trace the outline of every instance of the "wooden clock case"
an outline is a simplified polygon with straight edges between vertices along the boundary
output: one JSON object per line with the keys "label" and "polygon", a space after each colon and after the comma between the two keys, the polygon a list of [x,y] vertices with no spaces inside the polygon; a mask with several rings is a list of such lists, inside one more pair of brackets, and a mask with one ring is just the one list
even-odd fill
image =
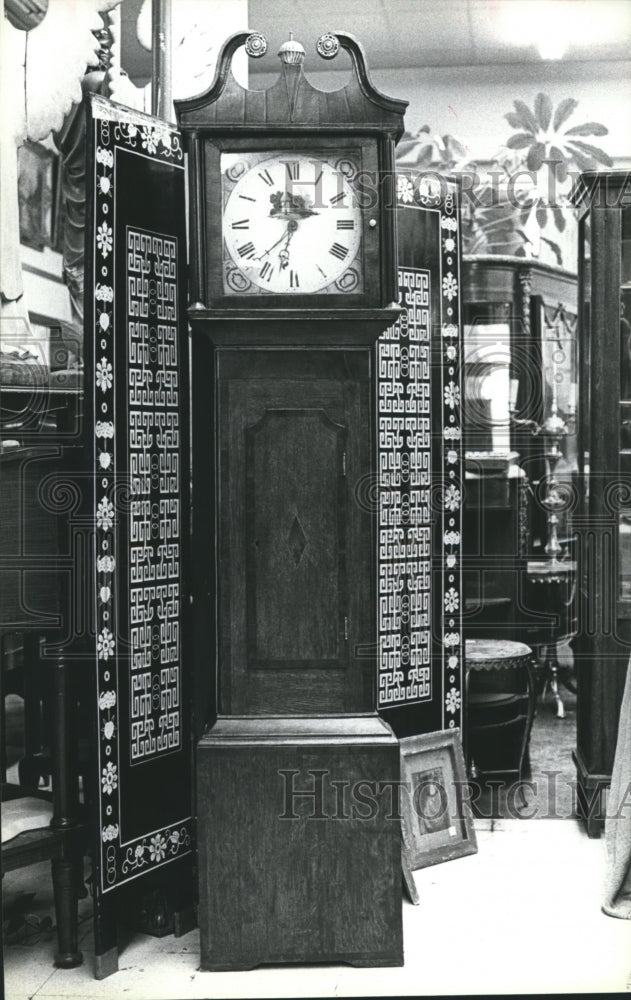
{"label": "wooden clock case", "polygon": [[[197,797],[202,969],[238,969],[266,962],[347,961],[357,965],[402,965],[400,825],[392,808],[393,783],[399,780],[399,745],[390,728],[376,713],[376,522],[359,501],[358,485],[375,470],[374,343],[398,315],[394,193],[394,145],[402,133],[405,103],[382,96],[371,84],[361,46],[342,32],[319,39],[318,50],[325,58],[342,46],[352,58],[352,80],[336,93],[319,92],[304,78],[300,46],[290,42],[281,48],[281,76],[267,92],[245,90],[233,78],[230,62],[241,44],[254,56],[265,43],[257,33],[241,32],[225,42],[214,83],[204,95],[175,103],[189,158],[190,318],[192,330],[194,627],[199,695],[208,729],[197,734]],[[222,150],[346,150],[358,151],[372,193],[363,198],[363,291],[357,294],[227,295],[223,286],[219,157]]]}

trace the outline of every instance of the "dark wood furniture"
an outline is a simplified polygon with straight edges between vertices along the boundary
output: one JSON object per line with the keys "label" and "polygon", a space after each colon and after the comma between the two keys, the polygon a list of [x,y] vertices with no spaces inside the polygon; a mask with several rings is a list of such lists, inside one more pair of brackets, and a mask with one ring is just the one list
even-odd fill
{"label": "dark wood furniture", "polygon": [[[280,47],[281,76],[265,94],[240,88],[231,74],[232,56],[241,45],[254,57],[267,45],[258,33],[239,32],[224,44],[214,84],[204,95],[175,103],[189,159],[193,376],[193,484],[196,642],[211,689],[217,690],[197,752],[201,951],[202,969],[234,969],[278,961],[344,961],[358,965],[402,965],[400,825],[383,802],[362,821],[356,812],[342,823],[334,817],[354,788],[399,778],[398,744],[389,726],[376,714],[376,526],[369,505],[360,501],[361,486],[375,470],[374,343],[398,317],[395,220],[378,178],[394,178],[394,142],[401,135],[404,104],[373,89],[359,44],[343,32],[322,36],[317,49],[327,59],[343,46],[354,68],[347,87],[332,94],[315,90],[302,73],[303,48],[293,39]],[[283,774],[295,784],[296,815],[283,810]],[[327,777],[322,816],[313,782]],[[323,223],[328,219],[337,235],[322,243]],[[364,199],[355,184],[375,178]],[[242,198],[242,218],[232,203]]]}
{"label": "dark wood furniture", "polygon": [[536,690],[532,650],[524,643],[504,640],[475,638],[466,640],[466,681],[468,721],[466,751],[469,770],[476,777],[483,777],[515,775],[520,782],[524,777],[529,740],[536,707]]}
{"label": "dark wood furniture", "polygon": [[199,853],[202,966],[216,970],[254,967],[262,963],[347,961],[355,966],[385,966],[402,964],[395,930],[401,920],[401,858],[400,823],[384,821],[399,774],[399,745],[387,724],[369,715],[349,717],[223,717],[201,738],[199,783],[200,823]]}
{"label": "dark wood furniture", "polygon": [[59,544],[55,504],[51,491],[59,466],[59,447],[52,443],[0,450],[0,551],[2,558],[0,569],[0,626],[2,630],[28,631],[41,634],[59,625],[60,603],[57,583]]}
{"label": "dark wood furniture", "polygon": [[574,683],[560,669],[557,650],[558,644],[573,637],[576,633],[576,563],[572,560],[544,560],[528,560],[525,597],[527,610],[536,614],[538,623],[530,625],[526,624],[523,635],[530,645],[537,649],[540,664],[544,675],[543,694],[544,699],[549,689],[555,704],[557,718],[565,718],[565,712],[559,686],[563,684],[575,692]]}
{"label": "dark wood furniture", "polygon": [[[543,555],[547,531],[547,514],[544,503],[546,480],[545,440],[534,432],[554,407],[567,426],[560,445],[564,461],[558,471],[564,481],[575,482],[577,463],[575,408],[578,376],[577,343],[577,281],[575,273],[530,259],[496,255],[463,256],[464,387],[463,391],[465,450],[514,451],[533,488],[535,500],[531,510],[531,556]],[[564,538],[572,531],[567,519],[571,502],[558,511],[560,536]]]}
{"label": "dark wood furniture", "polygon": [[37,787],[39,775],[45,767],[50,775],[50,768],[43,762],[42,751],[46,740],[43,707],[44,680],[40,662],[40,648],[42,637],[36,632],[10,631],[0,633],[0,665],[2,692],[0,700],[0,780],[6,781],[8,764],[6,702],[7,696],[18,695],[23,701],[23,755],[18,759],[19,779],[21,785]]}
{"label": "dark wood furniture", "polygon": [[[60,573],[60,537],[56,485],[63,476],[60,445],[53,443],[51,433],[48,443],[0,451],[0,629],[23,633],[23,663],[15,669],[21,677],[10,676],[3,659],[0,692],[3,710],[6,687],[22,693],[25,703],[25,756],[19,763],[20,784],[3,785],[3,800],[13,801],[36,795],[40,774],[52,775],[52,818],[49,826],[20,833],[2,845],[2,873],[46,859],[51,861],[58,934],[57,965],[67,968],[80,964],[81,956],[77,942],[77,899],[80,886],[84,841],[79,812],[76,712],[77,686],[72,667],[58,644],[65,607],[65,590]],[[35,433],[45,443],[47,434],[41,432],[41,422],[21,420],[21,434],[26,438]],[[44,400],[39,408],[32,400],[32,415],[47,413]],[[43,635],[51,648],[40,648]]]}
{"label": "dark wood furniture", "polygon": [[577,741],[576,754],[578,806],[590,836],[600,835],[604,822],[604,795],[610,781],[616,743],[619,715],[631,645],[631,492],[629,488],[631,469],[631,357],[629,336],[631,308],[631,198],[626,171],[582,174],[572,197],[579,210],[579,324],[581,367],[579,407],[580,505],[575,521],[579,546],[578,633],[574,645],[577,674]]}
{"label": "dark wood furniture", "polygon": [[[79,801],[76,711],[76,686],[73,682],[71,666],[61,654],[44,666],[50,676],[51,702],[48,707],[51,726],[50,764],[52,772],[52,813],[49,825],[24,830],[2,844],[2,874],[45,860],[50,860],[51,864],[57,931],[56,966],[69,969],[82,963],[82,955],[78,945],[77,900],[82,882],[82,862],[85,843],[85,828],[81,818]],[[2,785],[2,797],[8,811],[22,800],[32,801],[33,790],[14,785]]]}
{"label": "dark wood furniture", "polygon": [[[467,638],[492,638],[514,640],[520,638],[524,583],[528,551],[528,528],[531,499],[527,479],[515,464],[510,475],[492,475],[470,471],[466,477],[463,516],[463,591],[465,596],[464,631]],[[472,461],[467,463],[470,470],[479,467]]]}
{"label": "dark wood furniture", "polygon": [[[40,659],[40,643],[45,635],[53,635],[60,624],[61,604],[58,577],[59,542],[53,485],[59,469],[59,448],[48,435],[42,434],[38,444],[0,449],[0,668],[2,672],[2,776],[6,780],[5,753],[4,698],[11,693],[19,694],[24,700],[24,754],[19,762],[20,780],[23,787],[37,788],[39,773],[50,773],[50,766],[42,753],[47,741],[43,703],[47,677]],[[19,652],[15,657],[5,656],[4,648],[11,634]],[[45,401],[31,407],[34,414],[40,409],[40,419],[46,411]],[[32,424],[26,436],[38,440]],[[4,389],[2,396],[3,407],[6,402]],[[21,427],[27,419],[22,414]]]}

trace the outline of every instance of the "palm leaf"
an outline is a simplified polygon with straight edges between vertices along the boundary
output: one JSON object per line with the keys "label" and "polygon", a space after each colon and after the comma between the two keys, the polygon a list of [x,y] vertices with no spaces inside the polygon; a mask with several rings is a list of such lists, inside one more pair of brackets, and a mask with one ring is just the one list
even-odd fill
{"label": "palm leaf", "polygon": [[539,170],[543,163],[545,154],[545,143],[537,142],[530,147],[527,158],[527,165],[529,170],[534,171]]}
{"label": "palm leaf", "polygon": [[406,134],[405,134],[398,143],[396,150],[396,155],[401,155],[407,152],[415,146],[418,145],[418,140]]}
{"label": "palm leaf", "polygon": [[523,116],[514,112],[510,112],[504,115],[505,118],[508,122],[514,129],[518,129],[529,128],[529,127],[523,119]]}
{"label": "palm leaf", "polygon": [[397,146],[396,153],[398,159],[402,159],[405,157],[413,156],[415,165],[422,167],[428,166],[432,161],[434,154],[434,147],[430,144],[421,144],[417,138],[411,142],[403,141]]}
{"label": "palm leaf", "polygon": [[547,131],[549,126],[552,114],[552,102],[547,94],[541,92],[536,95],[534,106],[535,115],[543,131]]}
{"label": "palm leaf", "polygon": [[593,158],[587,156],[578,149],[574,149],[572,145],[568,143],[568,148],[576,163],[580,170],[590,170],[593,166]]}
{"label": "palm leaf", "polygon": [[563,211],[560,207],[556,205],[552,205],[551,209],[556,227],[559,232],[564,232],[566,225],[566,220],[565,215]]}
{"label": "palm leaf", "polygon": [[522,127],[531,132],[533,135],[537,133],[538,129],[538,124],[532,112],[524,102],[516,98],[513,103],[516,110],[516,117],[519,117],[519,127]]}
{"label": "palm leaf", "polygon": [[506,143],[507,147],[511,149],[522,149],[531,146],[534,141],[534,136],[530,133],[519,132],[509,137]]}
{"label": "palm leaf", "polygon": [[574,135],[585,136],[603,136],[608,134],[608,130],[604,125],[594,122],[587,122],[569,129],[565,133],[566,136]]}
{"label": "palm leaf", "polygon": [[434,156],[434,149],[432,145],[423,145],[417,152],[415,162],[420,167],[424,167],[428,166],[432,163]]}
{"label": "palm leaf", "polygon": [[448,134],[448,135],[443,136],[443,141],[448,154],[455,159],[461,159],[466,156],[468,151],[464,144],[454,136]]}
{"label": "palm leaf", "polygon": [[522,226],[527,223],[531,215],[532,210],[532,206],[531,204],[521,208],[519,213],[520,217],[520,222]]}
{"label": "palm leaf", "polygon": [[555,255],[557,264],[559,266],[561,266],[563,262],[562,253],[561,249],[558,244],[542,236],[541,240],[549,246]]}
{"label": "palm leaf", "polygon": [[538,203],[535,214],[537,223],[542,230],[547,224],[548,216],[546,206],[542,203]]}
{"label": "palm leaf", "polygon": [[524,244],[528,244],[532,245],[532,241],[523,230],[518,229],[514,231],[522,240]]}
{"label": "palm leaf", "polygon": [[613,162],[607,153],[600,148],[578,140],[573,140],[567,143],[568,148],[577,149],[588,156],[591,156],[595,161],[610,167],[613,166]]}
{"label": "palm leaf", "polygon": [[549,153],[548,160],[550,161],[549,166],[555,178],[562,182],[566,180],[568,172],[568,168],[565,156],[563,152],[559,147],[551,146]]}
{"label": "palm leaf", "polygon": [[572,98],[567,98],[559,103],[555,112],[553,122],[553,130],[557,131],[560,127],[571,115],[578,105],[578,101]]}

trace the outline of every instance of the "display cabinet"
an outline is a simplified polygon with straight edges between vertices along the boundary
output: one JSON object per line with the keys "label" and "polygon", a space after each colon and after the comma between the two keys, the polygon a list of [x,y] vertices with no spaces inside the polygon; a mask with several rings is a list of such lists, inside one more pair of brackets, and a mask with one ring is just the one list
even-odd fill
{"label": "display cabinet", "polygon": [[463,583],[465,598],[464,628],[466,638],[516,640],[521,636],[520,619],[527,560],[530,495],[528,479],[515,463],[503,474],[488,474],[471,458],[467,463],[463,520]]}
{"label": "display cabinet", "polygon": [[464,257],[463,274],[465,450],[477,465],[497,471],[502,462],[517,461],[526,474],[534,490],[535,501],[531,506],[531,555],[543,555],[552,535],[550,518],[554,516],[555,534],[563,539],[571,533],[567,517],[570,504],[559,502],[576,475],[577,323],[577,283],[574,273],[534,260],[512,256],[478,255]]}
{"label": "display cabinet", "polygon": [[605,791],[609,783],[616,744],[619,714],[631,642],[631,348],[629,317],[631,309],[631,197],[627,172],[582,173],[572,195],[579,212],[579,332],[581,363],[579,412],[580,508],[575,522],[579,541],[579,618],[575,652],[578,690],[576,762],[579,812],[586,819],[589,836],[598,835],[604,822]]}
{"label": "display cabinet", "polygon": [[532,260],[511,256],[465,256],[463,271],[464,357],[464,438],[467,475],[463,516],[464,536],[465,630],[469,637],[518,639],[535,646],[550,644],[551,614],[535,596],[529,566],[534,566],[533,557],[546,566],[564,567],[563,576],[572,591],[575,575],[570,555],[571,515],[576,485],[576,407],[578,374],[576,278],[571,272]]}

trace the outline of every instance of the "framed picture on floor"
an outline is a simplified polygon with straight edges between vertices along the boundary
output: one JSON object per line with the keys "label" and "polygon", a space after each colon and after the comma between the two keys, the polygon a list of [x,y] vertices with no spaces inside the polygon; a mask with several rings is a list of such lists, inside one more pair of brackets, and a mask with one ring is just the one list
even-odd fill
{"label": "framed picture on floor", "polygon": [[467,790],[467,781],[459,730],[455,729],[401,739],[401,777],[404,784],[401,795],[402,830],[406,853],[411,869],[415,870],[478,852]]}

